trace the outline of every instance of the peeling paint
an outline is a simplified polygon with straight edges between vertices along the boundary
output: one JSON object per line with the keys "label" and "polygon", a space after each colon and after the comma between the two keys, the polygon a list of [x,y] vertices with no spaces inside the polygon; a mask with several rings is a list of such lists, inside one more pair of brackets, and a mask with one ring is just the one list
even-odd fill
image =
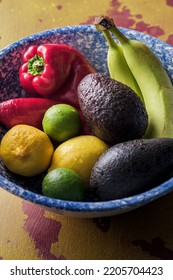
{"label": "peeling paint", "polygon": [[[158,26],[153,26],[146,22],[142,20],[143,18],[142,14],[132,14],[131,10],[128,7],[121,4],[120,1],[116,0],[112,0],[110,6],[111,8],[107,11],[107,15],[115,20],[116,25],[122,27],[126,28],[130,28],[138,30],[138,31],[147,33],[153,36],[158,37],[165,34],[164,30]],[[86,22],[86,23],[91,24],[94,22],[95,16],[90,16]]]}
{"label": "peeling paint", "polygon": [[38,256],[41,256],[43,260],[44,259],[51,260],[60,259],[64,259],[64,257],[62,256],[56,256],[51,253],[51,245],[56,242],[58,241],[58,236],[61,229],[61,223],[58,222],[52,219],[45,217],[44,214],[45,210],[36,205],[31,204],[25,201],[24,200],[22,205],[23,209],[23,212],[28,216],[25,220],[24,228],[29,235],[31,237],[38,252]]}
{"label": "peeling paint", "polygon": [[167,0],[166,2],[168,6],[173,6],[173,0]]}
{"label": "peeling paint", "polygon": [[156,237],[152,239],[151,242],[146,240],[136,240],[132,242],[134,244],[132,245],[138,246],[144,251],[149,253],[150,255],[158,258],[164,260],[173,260],[173,251],[167,247],[166,248],[165,243],[160,237]]}
{"label": "peeling paint", "polygon": [[169,36],[166,42],[171,45],[173,45],[173,34],[169,35]]}
{"label": "peeling paint", "polygon": [[148,24],[142,21],[138,22],[137,22],[135,26],[135,27],[138,31],[147,33],[153,36],[158,37],[165,34],[163,29],[158,26],[151,26]]}
{"label": "peeling paint", "polygon": [[61,5],[57,5],[57,9],[60,10],[64,7]]}

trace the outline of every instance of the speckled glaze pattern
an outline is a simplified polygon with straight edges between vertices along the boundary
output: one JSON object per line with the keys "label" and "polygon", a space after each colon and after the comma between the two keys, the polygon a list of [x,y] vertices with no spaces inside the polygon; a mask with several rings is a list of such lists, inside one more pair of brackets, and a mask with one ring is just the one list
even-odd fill
{"label": "speckled glaze pattern", "polygon": [[[109,75],[108,71],[106,58],[107,54],[107,45],[104,37],[101,32],[97,31],[93,25],[80,25],[78,26],[70,26],[49,30],[32,35],[10,45],[0,51],[0,101],[18,97],[23,97],[27,96],[20,86],[18,73],[20,66],[22,63],[22,55],[29,46],[34,45],[39,45],[45,43],[63,43],[74,47],[80,51],[90,62],[94,66],[98,72]],[[2,162],[0,162],[0,186],[11,193],[24,199],[37,204],[53,212],[59,213],[70,216],[79,217],[99,217],[115,215],[129,211],[142,206],[172,191],[173,189],[173,178],[154,188],[148,191],[135,196],[117,200],[104,202],[77,202],[65,201],[44,197],[41,193],[41,181],[45,174],[30,178],[26,178],[13,174],[6,169]],[[173,82],[173,47],[149,35],[132,30],[120,28],[126,36],[142,41],[146,44],[155,52],[162,62]],[[1,139],[6,130],[6,128],[0,125],[0,133]]]}

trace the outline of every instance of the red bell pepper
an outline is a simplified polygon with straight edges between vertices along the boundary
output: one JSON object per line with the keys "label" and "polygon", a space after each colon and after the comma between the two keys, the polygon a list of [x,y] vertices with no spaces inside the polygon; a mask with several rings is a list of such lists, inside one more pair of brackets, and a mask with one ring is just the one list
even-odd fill
{"label": "red bell pepper", "polygon": [[[42,130],[42,121],[44,114],[48,108],[54,105],[60,103],[56,100],[52,100],[44,98],[39,98],[30,97],[26,98],[17,98],[4,101],[0,103],[0,122],[10,128],[16,125],[21,124],[25,124],[30,125]],[[86,122],[80,110],[78,109],[80,115],[82,126],[81,124],[81,129],[80,133],[83,134],[91,134],[91,131]]]}
{"label": "red bell pepper", "polygon": [[40,129],[42,129],[42,121],[44,114],[47,109],[53,105],[59,103],[56,101],[43,98],[14,98],[16,99],[11,99],[0,103],[0,122],[10,128],[18,124],[26,124],[31,125]]}
{"label": "red bell pepper", "polygon": [[95,71],[95,70],[79,51],[69,46],[62,44],[45,44],[38,46],[32,46],[24,53],[23,58],[24,64],[20,68],[19,75],[20,73],[20,82],[26,92],[33,96],[40,94],[45,96],[58,99],[59,97],[65,103],[69,103],[69,98],[73,104],[78,105],[77,95],[76,92],[78,84],[83,77],[88,74]]}

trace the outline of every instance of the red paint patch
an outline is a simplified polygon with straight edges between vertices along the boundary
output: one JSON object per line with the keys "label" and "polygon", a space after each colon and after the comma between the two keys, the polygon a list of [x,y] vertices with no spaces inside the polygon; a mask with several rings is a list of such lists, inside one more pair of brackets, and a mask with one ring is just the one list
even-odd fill
{"label": "red paint patch", "polygon": [[[108,11],[108,16],[114,19],[117,26],[121,26],[125,28],[127,28],[132,27],[135,23],[135,21],[132,16],[129,9],[128,8],[124,6],[122,8],[122,4],[117,0],[112,0],[111,7],[112,7],[111,10]],[[138,16],[139,18],[139,13]],[[119,8],[119,12],[118,10]]]}
{"label": "red paint patch", "polygon": [[[134,19],[142,19],[142,15],[140,14],[135,15],[131,14],[131,10],[126,7],[123,7],[121,12],[113,10],[109,12],[109,16],[115,19],[116,24],[117,26],[121,26],[127,28],[132,28],[137,30],[141,32],[144,32],[153,36],[158,37],[164,34],[164,30],[162,29],[158,26],[151,26],[143,21],[138,22]],[[120,4],[119,1],[115,0],[113,0],[112,3],[112,7],[115,5],[120,8]]]}
{"label": "red paint patch", "polygon": [[[132,14],[129,8],[125,6],[121,6],[123,5],[117,0],[112,0],[111,2],[111,6],[110,10],[108,10],[106,14],[111,18],[113,18],[117,26],[127,28],[131,28],[141,32],[147,33],[155,37],[158,37],[164,34],[164,30],[162,29],[158,26],[152,26],[147,23],[146,23],[143,21],[138,22],[137,19],[141,19],[143,18],[142,14]],[[94,22],[95,16],[91,16],[85,23],[91,24]]]}
{"label": "red paint patch", "polygon": [[169,36],[166,42],[171,45],[173,45],[173,34],[169,35]]}
{"label": "red paint patch", "polygon": [[95,16],[90,16],[92,17],[89,17],[87,21],[83,22],[80,23],[82,24],[93,24],[95,19]]}
{"label": "red paint patch", "polygon": [[163,29],[162,29],[158,26],[149,26],[151,25],[144,23],[146,22],[141,21],[141,22],[136,23],[135,29],[141,32],[144,32],[156,37],[158,37],[162,35],[164,35],[164,33]]}
{"label": "red paint patch", "polygon": [[43,19],[38,19],[39,22],[43,22]]}
{"label": "red paint patch", "polygon": [[31,204],[25,201],[23,201],[23,211],[27,216],[24,227],[27,232],[34,242],[35,246],[39,253],[37,254],[40,256],[44,259],[49,260],[62,259],[66,259],[62,256],[58,256],[58,257],[54,255],[50,252],[52,244],[58,241],[58,237],[61,227],[61,223],[51,219],[44,216],[44,212],[45,212],[41,207]]}
{"label": "red paint patch", "polygon": [[0,256],[0,260],[3,260],[3,258],[4,257]]}
{"label": "red paint patch", "polygon": [[168,6],[173,6],[173,0],[167,0],[166,3]]}
{"label": "red paint patch", "polygon": [[[122,11],[119,12],[118,9],[119,9],[121,5],[119,1],[115,0],[113,0],[111,4],[111,5],[113,9],[110,10],[105,13],[106,14],[111,18],[113,18],[115,21],[117,26],[122,26],[126,28],[130,27],[131,26],[135,23],[135,20],[130,17],[130,10],[125,7],[122,8]],[[85,23],[90,24],[92,24],[94,22],[95,16],[91,16]]]}
{"label": "red paint patch", "polygon": [[57,9],[60,10],[64,7],[61,5],[57,5]]}
{"label": "red paint patch", "polygon": [[141,14],[137,14],[136,16],[135,14],[135,18],[141,19],[142,17],[142,15]]}

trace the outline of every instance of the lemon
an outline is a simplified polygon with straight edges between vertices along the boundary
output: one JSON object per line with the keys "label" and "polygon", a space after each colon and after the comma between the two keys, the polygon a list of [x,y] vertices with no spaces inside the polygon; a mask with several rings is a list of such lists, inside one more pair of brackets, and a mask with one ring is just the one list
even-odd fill
{"label": "lemon", "polygon": [[72,137],[76,136],[79,132],[80,126],[80,116],[77,110],[73,107],[69,105],[65,104],[58,104],[51,106],[45,113],[42,122],[43,129],[46,134],[51,138],[56,141],[61,142],[65,141]]}
{"label": "lemon", "polygon": [[54,149],[52,144],[48,136],[42,131],[32,126],[26,125],[20,124],[22,125],[17,125],[10,129],[3,137],[1,143],[0,153],[2,160],[6,166],[10,171],[19,175],[26,176],[33,176],[38,174],[44,171],[49,167]]}
{"label": "lemon", "polygon": [[42,182],[42,191],[44,195],[50,197],[65,200],[78,201],[82,201],[84,197],[84,184],[82,180],[78,174],[72,170],[67,168],[58,168],[54,169],[45,176]]}
{"label": "lemon", "polygon": [[58,146],[54,152],[49,170],[47,171],[50,171],[56,168],[64,167],[65,168],[69,168],[73,170],[79,174],[85,184],[85,187],[88,188],[89,186],[89,182],[92,168],[97,160],[101,155],[102,153],[108,149],[108,145],[104,142],[95,136],[87,135],[80,135],[82,136],[77,136],[66,141]]}

